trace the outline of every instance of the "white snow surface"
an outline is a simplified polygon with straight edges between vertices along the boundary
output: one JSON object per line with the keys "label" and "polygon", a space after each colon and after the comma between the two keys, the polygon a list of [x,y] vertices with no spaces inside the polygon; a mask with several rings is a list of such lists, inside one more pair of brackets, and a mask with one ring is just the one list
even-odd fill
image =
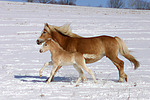
{"label": "white snow surface", "polygon": [[[0,1],[0,100],[68,100],[150,100],[150,10],[138,10],[120,9],[98,8],[73,6],[51,5],[31,3],[5,2]],[[49,52],[41,54],[39,52],[40,46],[36,44],[36,41],[40,35],[42,30],[44,26],[44,23],[48,23],[52,25],[60,26],[66,23],[71,23],[72,31],[77,34],[87,37],[91,37],[101,35],[117,36],[123,39],[131,52],[131,53],[140,63],[140,67],[136,70],[134,70],[133,65],[127,60],[121,56],[118,57],[125,62],[125,72],[128,76],[128,82],[121,83],[117,82],[118,80],[118,72],[117,68],[113,65],[111,61],[105,57],[97,62],[87,65],[94,73],[99,84],[95,84],[90,75],[85,72],[85,77],[87,75],[88,81],[79,83],[79,86],[75,86],[75,82],[78,77],[78,72],[71,66],[64,66],[59,70],[54,78],[54,81],[49,84],[46,84],[45,81],[49,76],[52,66],[46,68],[43,73],[43,77],[39,77],[39,71],[42,66],[46,62],[51,60]]]}

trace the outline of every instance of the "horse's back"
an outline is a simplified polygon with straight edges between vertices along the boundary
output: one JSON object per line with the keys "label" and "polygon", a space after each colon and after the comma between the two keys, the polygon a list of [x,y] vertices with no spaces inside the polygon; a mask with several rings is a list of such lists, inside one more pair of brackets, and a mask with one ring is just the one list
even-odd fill
{"label": "horse's back", "polygon": [[98,55],[103,52],[104,52],[105,48],[107,48],[112,43],[116,42],[115,38],[110,36],[98,36],[98,37],[82,38],[68,38],[66,42],[66,45],[64,45],[64,49],[70,52],[79,52],[83,54],[94,54]]}
{"label": "horse's back", "polygon": [[88,38],[78,38],[77,41],[78,41],[76,45],[77,45],[77,51],[81,52],[82,53],[86,52],[90,54],[95,53],[100,53],[104,51],[105,49],[109,47],[117,44],[117,42],[115,38],[110,36],[106,36],[105,35],[101,36]]}

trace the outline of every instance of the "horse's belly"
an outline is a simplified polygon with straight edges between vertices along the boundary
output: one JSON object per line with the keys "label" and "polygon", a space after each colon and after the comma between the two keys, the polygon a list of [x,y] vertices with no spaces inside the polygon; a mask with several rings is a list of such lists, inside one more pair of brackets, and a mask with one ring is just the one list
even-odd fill
{"label": "horse's belly", "polygon": [[89,63],[93,63],[99,60],[103,57],[105,56],[103,55],[98,55],[98,56],[94,54],[83,54],[84,58],[85,58],[85,62],[88,64]]}
{"label": "horse's belly", "polygon": [[83,54],[84,58],[87,59],[96,59],[97,57],[97,55],[93,54]]}
{"label": "horse's belly", "polygon": [[61,65],[64,66],[62,65],[68,66],[69,65],[73,65],[73,62],[62,62]]}

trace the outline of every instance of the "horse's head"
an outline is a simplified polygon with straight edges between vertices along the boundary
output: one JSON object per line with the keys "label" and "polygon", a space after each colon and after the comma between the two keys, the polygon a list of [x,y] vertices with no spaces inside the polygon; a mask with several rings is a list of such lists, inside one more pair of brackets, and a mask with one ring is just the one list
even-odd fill
{"label": "horse's head", "polygon": [[45,22],[44,28],[42,32],[40,37],[38,38],[36,42],[37,42],[38,45],[42,44],[44,42],[49,38],[51,38],[51,33],[50,26],[46,23]]}
{"label": "horse's head", "polygon": [[52,41],[51,37],[50,39],[49,37],[48,39],[43,45],[39,52],[42,53],[48,51],[50,48],[50,44]]}

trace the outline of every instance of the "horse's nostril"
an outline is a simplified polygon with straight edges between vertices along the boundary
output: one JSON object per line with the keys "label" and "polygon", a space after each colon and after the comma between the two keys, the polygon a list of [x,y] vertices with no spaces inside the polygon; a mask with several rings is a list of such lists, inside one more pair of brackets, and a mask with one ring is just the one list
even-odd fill
{"label": "horse's nostril", "polygon": [[39,52],[42,53],[43,51],[41,48]]}
{"label": "horse's nostril", "polygon": [[39,40],[37,40],[36,43],[39,44]]}

